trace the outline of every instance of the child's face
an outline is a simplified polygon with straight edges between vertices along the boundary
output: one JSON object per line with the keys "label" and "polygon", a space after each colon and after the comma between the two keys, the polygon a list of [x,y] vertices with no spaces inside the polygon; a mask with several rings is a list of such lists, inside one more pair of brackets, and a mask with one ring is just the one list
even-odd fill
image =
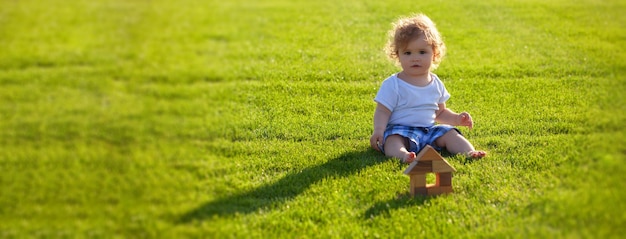
{"label": "child's face", "polygon": [[429,73],[432,62],[433,62],[434,54],[432,46],[426,41],[423,35],[410,41],[409,41],[405,48],[399,49],[398,54],[399,61],[404,72],[409,75],[417,76]]}

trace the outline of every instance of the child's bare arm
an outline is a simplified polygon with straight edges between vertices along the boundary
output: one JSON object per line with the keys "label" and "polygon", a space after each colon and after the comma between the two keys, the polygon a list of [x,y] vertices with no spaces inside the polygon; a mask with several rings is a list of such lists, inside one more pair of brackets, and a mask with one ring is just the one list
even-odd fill
{"label": "child's bare arm", "polygon": [[380,151],[379,144],[382,144],[383,140],[384,133],[391,114],[391,111],[381,104],[377,102],[377,106],[374,115],[374,130],[370,140],[371,147],[379,151]]}
{"label": "child's bare arm", "polygon": [[439,109],[436,113],[436,119],[435,117],[436,122],[443,124],[447,124],[455,126],[466,126],[472,129],[473,125],[473,121],[469,113],[465,112],[458,114],[452,111],[446,107],[445,103],[439,105]]}

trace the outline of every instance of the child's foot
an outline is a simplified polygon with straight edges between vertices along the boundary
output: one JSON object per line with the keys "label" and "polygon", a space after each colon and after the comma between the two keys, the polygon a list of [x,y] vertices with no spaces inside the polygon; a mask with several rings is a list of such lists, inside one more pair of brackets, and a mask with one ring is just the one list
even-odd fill
{"label": "child's foot", "polygon": [[482,151],[471,151],[466,153],[465,152],[465,156],[470,159],[478,159],[482,158],[486,156],[486,152]]}
{"label": "child's foot", "polygon": [[408,164],[409,163],[413,162],[415,160],[416,156],[415,152],[409,152],[405,155],[405,159],[404,157],[403,162]]}

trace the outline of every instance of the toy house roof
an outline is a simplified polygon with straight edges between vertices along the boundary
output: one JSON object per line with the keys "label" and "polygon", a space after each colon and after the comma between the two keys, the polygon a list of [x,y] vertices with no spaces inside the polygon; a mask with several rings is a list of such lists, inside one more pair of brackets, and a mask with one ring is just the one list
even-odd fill
{"label": "toy house roof", "polygon": [[456,171],[435,149],[428,145],[425,146],[416,156],[416,158],[403,173],[406,174],[429,173],[437,173],[454,172]]}

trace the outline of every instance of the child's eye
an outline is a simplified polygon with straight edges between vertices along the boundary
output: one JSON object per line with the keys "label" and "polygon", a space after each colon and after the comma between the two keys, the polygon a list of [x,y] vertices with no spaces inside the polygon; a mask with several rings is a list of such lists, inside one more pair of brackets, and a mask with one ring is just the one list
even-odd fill
{"label": "child's eye", "polygon": [[402,54],[407,55],[411,55],[411,52],[405,52]]}
{"label": "child's eye", "polygon": [[421,51],[418,53],[422,54],[426,54],[428,52],[425,51]]}

